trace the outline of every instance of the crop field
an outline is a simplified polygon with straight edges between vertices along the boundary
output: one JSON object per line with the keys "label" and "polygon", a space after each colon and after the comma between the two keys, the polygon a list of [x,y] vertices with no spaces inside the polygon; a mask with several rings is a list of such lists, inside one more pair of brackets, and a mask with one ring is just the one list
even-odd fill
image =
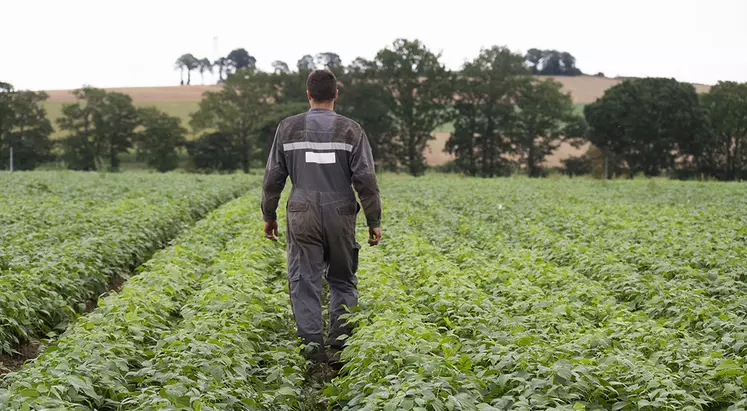
{"label": "crop field", "polygon": [[244,177],[137,174],[106,174],[62,172],[0,173],[0,304],[0,348],[5,355],[16,355],[20,347],[38,337],[46,337],[61,329],[79,313],[86,311],[98,294],[148,258],[154,250],[163,246],[178,233],[209,211],[247,191],[254,182]]}
{"label": "crop field", "polygon": [[[744,410],[747,406],[747,263],[747,199],[743,185],[655,180],[601,182],[586,180],[469,179],[435,174],[419,179],[383,175],[384,243],[362,251],[359,273],[360,304],[347,318],[356,325],[343,353],[344,367],[335,377],[320,381],[300,354],[288,301],[284,244],[263,240],[258,187],[213,211],[145,262],[120,290],[100,299],[97,309],[78,318],[35,359],[1,379],[0,408],[28,410],[445,410]],[[41,213],[54,214],[54,202],[65,204],[33,184],[53,186],[53,180],[32,183]],[[120,184],[118,200],[78,182],[74,191],[90,193],[93,204],[110,203],[132,195]],[[138,231],[127,218],[113,219],[94,226],[120,224],[117,233]],[[24,213],[3,197],[0,217]],[[132,179],[129,190],[157,191],[154,187],[141,187]],[[73,210],[54,226],[79,219]],[[90,206],[92,216],[117,209]],[[48,284],[65,273],[57,270],[46,275]],[[366,239],[362,216],[359,220],[359,243]],[[3,255],[21,255],[21,249],[5,249]]]}

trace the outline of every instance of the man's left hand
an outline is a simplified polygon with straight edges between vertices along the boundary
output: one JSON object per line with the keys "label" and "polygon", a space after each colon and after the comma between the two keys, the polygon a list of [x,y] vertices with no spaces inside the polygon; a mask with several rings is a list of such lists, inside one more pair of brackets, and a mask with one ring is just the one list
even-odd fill
{"label": "man's left hand", "polygon": [[273,241],[277,241],[279,232],[278,231],[278,224],[277,220],[271,220],[269,221],[265,221],[264,228],[264,234],[266,238]]}

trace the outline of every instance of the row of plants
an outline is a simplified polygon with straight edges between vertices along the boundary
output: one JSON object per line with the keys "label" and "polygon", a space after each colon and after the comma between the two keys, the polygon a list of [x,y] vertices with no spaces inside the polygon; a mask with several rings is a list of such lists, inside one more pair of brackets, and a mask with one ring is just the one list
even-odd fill
{"label": "row of plants", "polygon": [[[102,183],[99,189],[105,191],[111,187],[121,195],[110,199],[106,194],[91,198],[83,194],[97,189],[83,189],[79,195],[60,204],[60,213],[65,215],[64,221],[57,219],[47,230],[42,226],[31,226],[29,231],[10,229],[4,232],[9,247],[4,247],[5,254],[0,257],[0,346],[3,352],[11,354],[22,344],[33,338],[52,335],[62,329],[103,292],[115,275],[126,276],[130,270],[149,258],[153,251],[162,247],[177,234],[208,212],[259,184],[258,180],[236,177],[157,176],[146,174],[98,177],[104,180],[121,179],[121,183],[110,184]],[[16,200],[28,206],[16,217],[24,221],[33,221],[34,203],[44,210],[46,198],[37,198],[34,194]],[[91,177],[79,178],[77,174],[66,173],[65,178],[90,186]],[[47,185],[48,174],[41,173],[38,184]],[[66,212],[66,205],[70,205],[70,212]],[[33,182],[35,173],[29,173]]]}
{"label": "row of plants", "polygon": [[[682,329],[627,303],[610,284],[604,270],[593,278],[585,271],[553,261],[553,254],[545,249],[547,232],[537,228],[546,220],[526,218],[528,211],[567,201],[561,193],[545,198],[539,186],[525,187],[451,179],[419,185],[399,184],[389,187],[388,218],[397,231],[389,233],[387,243],[371,263],[362,263],[361,313],[352,317],[359,325],[345,353],[348,363],[342,376],[326,390],[336,405],[344,409],[611,409],[725,409],[744,394],[744,359],[721,350],[720,341],[704,337],[698,330]],[[565,197],[578,196],[577,207],[584,207],[583,185],[566,191]],[[511,195],[516,191],[524,192],[518,202]],[[735,342],[727,333],[721,340]],[[634,281],[635,271],[626,272]],[[574,218],[572,211],[565,218]]]}
{"label": "row of plants", "polygon": [[20,370],[5,377],[0,395],[0,404],[15,409],[63,409],[94,410],[137,409],[206,410],[249,409],[302,410],[306,364],[294,334],[287,292],[287,279],[283,265],[285,255],[283,245],[265,241],[261,235],[261,215],[256,203],[258,192],[253,192],[215,211],[178,239],[175,245],[157,253],[123,289],[121,293],[102,299],[99,308],[80,319],[40,357]]}
{"label": "row of plants", "polygon": [[136,388],[127,376],[130,371],[137,371],[148,359],[148,353],[158,343],[161,335],[179,324],[183,307],[199,289],[203,277],[209,275],[211,266],[231,241],[239,237],[248,227],[254,214],[255,203],[250,197],[242,197],[218,209],[177,238],[174,245],[157,252],[120,291],[100,300],[96,310],[80,318],[39,357],[3,379],[2,403],[17,409],[27,406],[33,409],[113,409]]}

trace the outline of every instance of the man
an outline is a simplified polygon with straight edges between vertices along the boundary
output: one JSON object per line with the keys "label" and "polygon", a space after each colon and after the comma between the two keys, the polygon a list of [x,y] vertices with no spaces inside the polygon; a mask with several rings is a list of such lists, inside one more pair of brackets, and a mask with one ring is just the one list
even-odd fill
{"label": "man", "polygon": [[327,359],[322,332],[322,312],[321,308],[322,274],[330,286],[330,328],[326,344],[330,349],[332,362],[337,361],[344,342],[340,337],[350,333],[350,328],[339,316],[358,303],[357,277],[359,245],[355,239],[356,216],[360,209],[352,185],[359,195],[369,228],[369,245],[376,246],[381,240],[381,204],[371,149],[365,133],[359,124],[334,112],[334,103],[338,95],[336,78],[330,71],[316,70],[307,78],[307,94],[311,107],[309,111],[283,120],[278,127],[270,153],[263,185],[262,210],[265,222],[264,234],[268,238],[276,241],[278,234],[276,210],[286,179],[290,175],[293,187],[287,205],[287,226],[288,270],[290,297],[299,337],[312,350],[306,350],[310,360],[323,363]]}

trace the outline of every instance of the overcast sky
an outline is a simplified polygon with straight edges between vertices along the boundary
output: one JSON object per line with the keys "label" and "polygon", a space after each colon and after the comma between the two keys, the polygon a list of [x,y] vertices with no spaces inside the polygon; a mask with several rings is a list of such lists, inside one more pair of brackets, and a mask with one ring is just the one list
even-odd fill
{"label": "overcast sky", "polygon": [[[577,65],[586,73],[604,72],[608,76],[672,76],[679,80],[712,84],[720,80],[747,81],[747,0],[572,0],[494,1],[459,0],[439,1],[379,0],[235,1],[141,0],[0,0],[0,80],[25,89],[67,89],[89,84],[97,87],[178,85],[180,72],[173,70],[177,56],[189,52],[212,60],[242,46],[257,58],[259,67],[268,71],[273,60],[285,60],[292,68],[302,55],[328,51],[337,52],[346,63],[358,56],[369,58],[398,37],[419,38],[434,51],[442,53],[442,60],[449,68],[459,68],[464,61],[473,58],[483,46],[503,45],[521,53],[532,47],[570,51],[577,59]],[[199,74],[193,74],[193,85],[201,82]]]}

